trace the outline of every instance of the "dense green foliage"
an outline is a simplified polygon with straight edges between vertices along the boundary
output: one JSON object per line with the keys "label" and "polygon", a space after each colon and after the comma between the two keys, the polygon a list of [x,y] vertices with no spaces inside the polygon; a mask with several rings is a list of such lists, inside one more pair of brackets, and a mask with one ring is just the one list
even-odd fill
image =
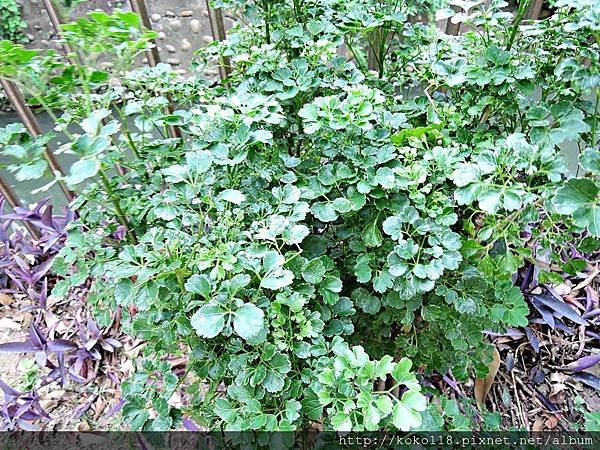
{"label": "dense green foliage", "polygon": [[[92,278],[91,298],[106,324],[117,305],[122,307],[124,329],[144,340],[147,358],[124,387],[126,418],[134,429],[164,429],[179,425],[183,412],[208,428],[282,430],[305,428],[313,421],[335,430],[418,429],[444,426],[439,411],[426,403],[416,373],[451,372],[460,379],[486,375],[491,352],[483,333],[527,324],[528,306],[511,278],[526,260],[540,264],[540,277],[550,283],[557,276],[549,270],[568,243],[579,248],[596,244],[600,231],[600,175],[598,151],[599,5],[591,0],[559,3],[555,16],[532,24],[501,10],[503,1],[463,3],[463,11],[453,16],[473,29],[458,37],[445,35],[433,26],[406,20],[411,11],[400,2],[345,1],[291,2],[231,1],[218,4],[247,18],[247,26],[234,29],[225,43],[214,43],[198,53],[198,68],[228,55],[234,69],[226,84],[210,86],[199,77],[181,79],[166,66],[124,73],[122,63],[146,48],[152,33],[130,33],[139,27],[134,16],[123,12],[110,17],[98,12],[65,27],[65,38],[92,63],[101,54],[115,59],[112,75],[93,68],[65,69],[59,77],[49,77],[57,68],[54,55],[40,56],[3,42],[4,75],[18,80],[42,106],[61,105],[68,113],[57,119],[59,130],[78,123],[81,129],[61,149],[81,156],[64,181],[80,194],[72,205],[80,216],[71,226],[68,242],[53,267],[66,277],[53,290],[56,297]],[[13,127],[0,133],[4,154],[19,159],[14,168],[23,179],[43,176],[47,169],[35,142],[17,143],[24,130]],[[191,402],[182,409],[168,402],[180,382],[163,356],[188,355]],[[570,141],[581,148],[578,178],[570,178],[559,147]],[[168,137],[168,125],[178,126],[184,138]],[[165,113],[169,95],[179,105],[173,114]],[[111,171],[116,163],[127,169],[122,176]]]}
{"label": "dense green foliage", "polygon": [[6,39],[17,42],[23,40],[24,36],[22,30],[27,24],[22,20],[20,8],[15,0],[0,0],[0,39]]}

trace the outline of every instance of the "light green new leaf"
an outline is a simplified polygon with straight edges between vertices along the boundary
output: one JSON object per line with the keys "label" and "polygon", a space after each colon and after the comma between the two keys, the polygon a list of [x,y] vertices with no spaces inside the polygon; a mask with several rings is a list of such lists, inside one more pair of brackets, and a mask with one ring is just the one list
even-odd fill
{"label": "light green new leaf", "polygon": [[402,403],[398,402],[395,406],[393,410],[392,417],[392,421],[395,427],[403,431],[408,431],[412,429],[416,428],[420,426],[422,422],[421,415],[416,411],[406,406]]}
{"label": "light green new leaf", "polygon": [[424,395],[417,391],[409,390],[402,395],[402,403],[406,406],[416,411],[424,411],[427,406],[427,401]]}
{"label": "light green new leaf", "polygon": [[402,237],[403,233],[402,228],[402,223],[401,219],[397,216],[391,216],[384,221],[382,225],[384,232],[392,237],[392,239],[397,240]]}
{"label": "light green new leaf", "polygon": [[571,214],[578,209],[588,207],[595,203],[597,200],[599,189],[597,185],[592,180],[585,178],[571,178],[561,187],[557,191],[553,201],[554,205],[559,213],[567,215]]}
{"label": "light green new leaf", "polygon": [[230,189],[226,189],[219,194],[218,198],[225,201],[239,205],[246,200],[246,196],[238,190]]}
{"label": "light green new leaf", "polygon": [[41,178],[46,172],[48,166],[45,160],[41,159],[40,160],[27,163],[20,164],[18,170],[15,175],[16,180],[19,181],[33,180]]}
{"label": "light green new leaf", "polygon": [[584,152],[580,154],[579,159],[579,163],[582,168],[587,171],[594,175],[600,175],[600,151],[589,148]]}
{"label": "light green new leaf", "polygon": [[371,247],[372,248],[381,246],[382,242],[383,242],[382,237],[377,221],[372,222],[367,224],[363,230],[362,235],[363,241],[367,247]]}
{"label": "light green new leaf", "polygon": [[294,277],[293,273],[289,270],[285,269],[277,269],[268,273],[266,277],[261,280],[260,286],[267,289],[275,290],[280,289],[291,284],[293,281]]}
{"label": "light green new leaf", "polygon": [[580,226],[585,227],[589,230],[590,234],[594,236],[600,236],[600,206],[595,206],[588,208],[582,208],[578,210],[573,213],[573,217],[576,224]]}
{"label": "light green new leaf", "polygon": [[211,284],[209,279],[204,275],[199,274],[195,274],[190,277],[187,281],[184,286],[187,291],[190,292],[199,294],[206,298],[208,298],[212,290]]}
{"label": "light green new leaf", "polygon": [[211,167],[213,160],[213,155],[210,151],[206,150],[200,150],[202,151],[190,152],[186,153],[186,163],[188,167],[191,172],[199,174],[204,173]]}
{"label": "light green new leaf", "polygon": [[335,431],[352,431],[352,424],[351,420],[349,416],[342,412],[339,412],[331,418],[331,424]]}
{"label": "light green new leaf", "polygon": [[96,175],[100,168],[100,164],[98,160],[92,159],[81,159],[72,165],[70,169],[70,175],[66,177],[66,181],[69,186],[74,186]]}
{"label": "light green new leaf", "polygon": [[223,329],[225,325],[225,317],[229,314],[218,305],[213,304],[209,304],[200,308],[192,317],[190,322],[192,326],[196,331],[199,336],[207,338],[212,338],[218,335]]}
{"label": "light green new leaf", "polygon": [[339,217],[334,206],[332,202],[317,202],[312,205],[310,209],[312,213],[316,218],[322,222],[330,222],[334,221]]}
{"label": "light green new leaf", "polygon": [[264,314],[263,310],[250,303],[246,303],[234,313],[234,319],[233,326],[236,333],[244,339],[249,339],[258,334],[264,326]]}

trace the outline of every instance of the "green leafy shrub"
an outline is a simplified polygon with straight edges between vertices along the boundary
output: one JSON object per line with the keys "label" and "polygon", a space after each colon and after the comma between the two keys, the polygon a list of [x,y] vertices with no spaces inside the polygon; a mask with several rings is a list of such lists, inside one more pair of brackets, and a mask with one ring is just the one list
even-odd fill
{"label": "green leafy shrub", "polygon": [[[313,421],[335,430],[420,429],[437,417],[422,394],[416,373],[449,372],[460,378],[485,375],[491,355],[483,333],[527,325],[528,306],[512,278],[525,261],[558,260],[566,242],[579,242],[598,235],[598,96],[598,59],[597,4],[585,1],[559,8],[551,19],[525,24],[502,10],[505,2],[473,5],[455,17],[479,29],[457,37],[443,35],[434,27],[408,21],[409,8],[375,2],[229,2],[221,4],[246,16],[249,26],[235,28],[227,41],[199,50],[198,70],[214,59],[230,56],[234,69],[226,84],[210,86],[198,76],[183,80],[165,66],[135,71],[116,79],[93,65],[48,82],[39,67],[51,67],[52,56],[36,56],[20,63],[17,78],[37,80],[37,102],[68,105],[70,111],[57,120],[61,130],[76,122],[83,129],[61,148],[81,156],[63,181],[80,194],[71,206],[80,214],[54,267],[66,277],[52,291],[56,297],[91,278],[90,300],[106,325],[117,306],[122,308],[124,330],[144,341],[146,358],[122,389],[127,402],[123,414],[134,429],[160,430],[179,426],[183,412],[206,427],[230,430],[290,430],[308,427]],[[124,30],[140,28],[132,17],[99,15],[66,27],[69,43],[80,52],[108,53],[121,63],[147,48],[149,35],[136,32],[137,40],[129,45]],[[570,179],[559,146],[570,141],[585,149],[579,163],[589,176]],[[88,42],[96,27],[105,32],[118,42],[98,50]],[[181,408],[169,403],[174,391],[185,380],[192,400]],[[190,358],[184,375],[177,377],[164,357],[179,354]],[[27,153],[27,142],[8,145],[3,153],[18,158]],[[368,71],[366,49],[379,45],[377,70]],[[168,137],[167,126],[178,126],[183,138]],[[15,61],[23,52],[8,46],[3,51]],[[169,96],[178,104],[176,112],[165,111]],[[125,169],[122,175],[111,175],[116,162]],[[21,130],[4,131],[14,141]],[[344,44],[353,54],[340,55]]]}
{"label": "green leafy shrub", "polygon": [[0,39],[7,39],[16,42],[23,41],[25,37],[22,32],[22,29],[27,26],[26,22],[21,18],[21,11],[19,6],[15,0],[0,0]]}

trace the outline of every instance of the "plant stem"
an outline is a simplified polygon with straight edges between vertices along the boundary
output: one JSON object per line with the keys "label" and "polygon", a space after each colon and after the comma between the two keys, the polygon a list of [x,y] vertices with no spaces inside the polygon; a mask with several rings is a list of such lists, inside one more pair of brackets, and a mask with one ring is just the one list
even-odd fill
{"label": "plant stem", "polygon": [[134,232],[123,211],[121,208],[118,198],[110,185],[110,182],[103,169],[100,167],[99,174],[102,184],[114,207],[119,223],[125,227],[127,232],[128,239],[131,243],[136,244],[138,243],[137,237]]}
{"label": "plant stem", "polygon": [[598,117],[600,97],[600,88],[596,88],[595,95],[596,95],[593,121],[591,131],[591,147],[594,148],[596,142],[596,138],[598,125]]}
{"label": "plant stem", "polygon": [[524,0],[518,2],[518,7],[514,22],[511,29],[511,33],[507,42],[506,50],[509,51],[513,46],[521,23],[525,17],[530,4],[531,4],[532,0]]}

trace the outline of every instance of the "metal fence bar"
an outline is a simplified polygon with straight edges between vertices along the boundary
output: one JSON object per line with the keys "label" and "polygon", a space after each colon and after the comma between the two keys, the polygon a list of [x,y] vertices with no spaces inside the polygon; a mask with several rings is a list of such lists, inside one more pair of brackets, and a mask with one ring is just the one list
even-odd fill
{"label": "metal fence bar", "polygon": [[8,203],[13,209],[17,207],[21,206],[19,201],[15,193],[12,189],[9,184],[4,181],[0,175],[0,192],[7,201]]}
{"label": "metal fence bar", "polygon": [[[64,19],[57,9],[55,4],[53,0],[43,0],[46,9],[50,19],[56,35],[60,37],[61,32],[60,25],[64,23]],[[65,57],[72,66],[77,66],[78,61],[73,59],[68,55],[72,54],[72,50],[67,43],[63,42],[63,49],[65,53]],[[119,163],[115,164],[115,168],[120,175],[124,175],[125,171]],[[108,121],[104,117],[101,122],[106,125]],[[111,136],[113,143],[117,144],[117,142],[113,136]]]}
{"label": "metal fence bar", "polygon": [[525,16],[525,19],[533,20],[537,20],[539,17],[543,7],[544,0],[533,0],[529,7]]}
{"label": "metal fence bar", "polygon": [[[130,4],[133,11],[140,17],[143,26],[151,31],[152,27],[145,0],[130,0]],[[150,49],[146,52],[148,63],[152,68],[161,62],[159,53],[156,44]]]}
{"label": "metal fence bar", "polygon": [[[206,0],[206,4],[213,40],[218,41],[222,41],[226,40],[226,31],[224,23],[222,8],[213,8],[210,4],[210,0]],[[223,56],[219,62],[219,72],[221,80],[224,81],[228,78],[231,72],[231,67],[230,58]]]}
{"label": "metal fence bar", "polygon": [[[0,193],[8,203],[13,210],[21,206],[21,205],[16,195],[8,183],[6,183],[0,175]],[[36,226],[31,223],[27,221],[22,221],[24,226],[35,239],[40,239],[41,234]]]}
{"label": "metal fence bar", "polygon": [[449,17],[446,24],[445,33],[449,35],[458,35],[460,31],[460,23],[455,23],[457,24],[452,23],[450,18]]}
{"label": "metal fence bar", "polygon": [[[44,6],[47,12],[54,30],[58,37],[60,35],[60,25],[64,22],[53,0],[43,0]],[[67,59],[73,66],[76,62],[69,56],[73,54],[70,46],[66,41],[61,43]]]}
{"label": "metal fence bar", "polygon": [[[133,12],[135,12],[140,18],[143,26],[151,31],[152,27],[145,0],[129,0],[130,4]],[[150,67],[154,67],[161,62],[156,42],[153,42],[154,45],[146,53],[147,60]],[[179,128],[173,125],[168,126],[169,135],[173,138],[181,138],[181,133]],[[166,114],[172,114],[174,110],[173,106],[173,102],[170,94],[166,94],[169,104],[165,109]]]}
{"label": "metal fence bar", "polygon": [[[27,104],[17,85],[12,81],[1,79],[0,82],[13,107],[18,114],[21,120],[28,130],[31,135],[35,137],[42,134],[42,130],[32,111]],[[44,157],[53,173],[58,173],[63,176],[66,174],[58,162],[49,146],[45,146]],[[65,196],[70,201],[75,197],[62,181],[57,181]]]}

